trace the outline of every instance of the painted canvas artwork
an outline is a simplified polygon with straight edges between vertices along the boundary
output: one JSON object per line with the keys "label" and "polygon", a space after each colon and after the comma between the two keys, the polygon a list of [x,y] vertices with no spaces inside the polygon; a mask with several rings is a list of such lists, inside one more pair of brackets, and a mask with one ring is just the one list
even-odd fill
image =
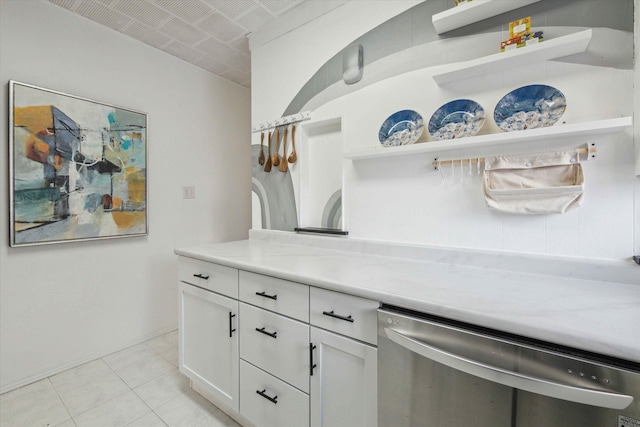
{"label": "painted canvas artwork", "polygon": [[10,199],[11,246],[67,242],[93,239],[138,236],[148,234],[147,199],[147,115],[142,113],[22,83],[10,81]]}

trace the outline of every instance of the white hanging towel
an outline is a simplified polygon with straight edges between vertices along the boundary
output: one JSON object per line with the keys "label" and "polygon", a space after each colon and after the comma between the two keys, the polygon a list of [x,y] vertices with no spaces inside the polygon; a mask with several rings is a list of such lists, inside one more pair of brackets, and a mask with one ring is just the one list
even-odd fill
{"label": "white hanging towel", "polygon": [[538,214],[563,213],[580,205],[584,191],[584,178],[578,150],[531,154],[485,157],[484,184],[485,199],[489,207],[500,211],[518,214]]}

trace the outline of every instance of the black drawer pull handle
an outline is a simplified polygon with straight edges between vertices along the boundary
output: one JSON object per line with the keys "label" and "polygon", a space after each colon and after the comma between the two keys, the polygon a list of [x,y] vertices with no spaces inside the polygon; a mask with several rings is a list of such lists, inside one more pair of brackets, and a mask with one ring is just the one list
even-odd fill
{"label": "black drawer pull handle", "polygon": [[313,372],[317,365],[313,363],[313,352],[317,347],[311,343],[309,345],[310,352],[309,350],[310,371],[310,376],[313,376]]}
{"label": "black drawer pull handle", "polygon": [[205,276],[201,274],[197,273],[199,274],[194,274],[193,276],[197,278],[199,278],[204,280],[208,280],[210,276],[209,275]]}
{"label": "black drawer pull handle", "polygon": [[331,312],[323,311],[323,315],[329,316],[335,318],[353,323],[355,321],[354,320],[351,315],[347,316],[347,317],[336,314],[335,314],[333,310]]}
{"label": "black drawer pull handle", "polygon": [[262,389],[264,390],[256,390],[256,393],[275,404],[279,403],[277,401],[278,396],[277,395],[273,397],[268,396],[265,392],[266,392],[266,389]]}
{"label": "black drawer pull handle", "polygon": [[273,295],[269,295],[265,293],[267,292],[261,291],[263,292],[256,292],[255,294],[259,296],[260,296],[274,300],[277,300],[278,298],[277,294]]}
{"label": "black drawer pull handle", "polygon": [[233,331],[234,332],[237,330],[233,328],[232,324],[232,320],[235,316],[236,315],[231,312],[229,312],[229,335],[230,339],[233,335]]}
{"label": "black drawer pull handle", "polygon": [[269,336],[275,339],[276,337],[277,339],[277,331],[275,331],[272,333],[266,331],[264,326],[261,328],[255,328],[256,331]]}

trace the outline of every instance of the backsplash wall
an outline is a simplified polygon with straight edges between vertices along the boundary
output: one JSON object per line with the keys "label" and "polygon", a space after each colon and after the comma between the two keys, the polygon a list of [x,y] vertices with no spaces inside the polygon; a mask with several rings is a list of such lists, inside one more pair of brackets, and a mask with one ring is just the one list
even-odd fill
{"label": "backsplash wall", "polygon": [[[313,123],[340,118],[342,125],[343,152],[374,147],[381,122],[393,112],[408,108],[420,112],[426,121],[439,106],[453,99],[471,98],[483,105],[488,119],[480,134],[501,133],[493,121],[493,107],[504,94],[523,85],[539,83],[555,86],[566,95],[568,108],[561,121],[571,123],[633,115],[633,1],[619,1],[613,9],[610,2],[597,0],[560,2],[543,1],[437,37],[432,26],[430,16],[451,7],[450,1],[410,2],[350,2],[315,21],[253,50],[252,120],[254,124],[299,111],[311,111]],[[393,242],[603,259],[627,260],[634,252],[634,224],[640,224],[633,196],[640,184],[633,172],[633,135],[631,130],[570,143],[597,142],[598,157],[585,165],[586,194],[582,207],[563,215],[516,216],[488,210],[483,199],[481,176],[466,170],[433,171],[429,155],[371,160],[343,160],[343,225],[353,237]],[[428,67],[480,57],[497,52],[499,41],[507,38],[509,20],[532,15],[532,28],[544,30],[546,40],[594,27],[594,36],[586,53],[441,86],[433,83]],[[364,80],[347,87],[341,80],[341,51],[352,42],[364,44]],[[295,166],[289,170],[300,218],[300,169]],[[253,228],[264,228],[257,220],[262,205],[253,195]],[[273,62],[274,55],[285,50],[296,54],[278,55],[277,68]],[[432,140],[426,132],[421,139],[425,144]],[[550,140],[540,150],[554,146]],[[253,144],[259,144],[258,134],[254,135]]]}

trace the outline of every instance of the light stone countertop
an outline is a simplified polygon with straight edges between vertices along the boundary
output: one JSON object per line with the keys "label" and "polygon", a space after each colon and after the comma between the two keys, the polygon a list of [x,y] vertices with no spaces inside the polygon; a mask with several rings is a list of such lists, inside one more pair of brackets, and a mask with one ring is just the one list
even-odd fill
{"label": "light stone countertop", "polygon": [[[249,240],[213,244],[176,249],[175,254],[346,293],[455,320],[640,363],[640,267],[628,265],[588,265],[564,263],[562,267],[547,259],[482,254],[470,252],[375,244],[314,236],[253,232]],[[497,268],[494,259],[519,269]],[[590,277],[613,277],[617,281],[594,280]],[[393,256],[408,253],[419,256]],[[446,258],[457,262],[442,262]]]}

